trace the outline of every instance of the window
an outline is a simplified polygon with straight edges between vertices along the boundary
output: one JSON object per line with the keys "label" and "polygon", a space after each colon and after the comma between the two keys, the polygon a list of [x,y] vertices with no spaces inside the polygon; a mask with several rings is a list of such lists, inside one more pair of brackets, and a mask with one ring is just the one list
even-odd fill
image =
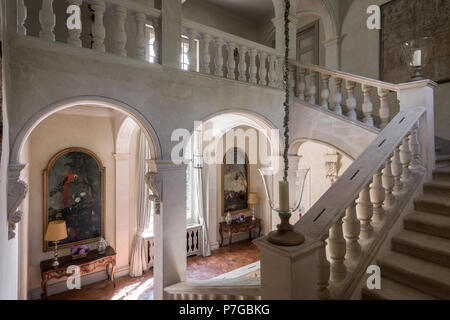
{"label": "window", "polygon": [[[143,233],[143,237],[146,238],[152,238],[154,235],[154,203],[153,201],[149,201],[148,211],[149,209],[150,211],[150,217],[149,222],[145,229]],[[151,195],[153,194],[151,190],[150,191],[147,187],[147,190],[149,190],[149,195]]]}
{"label": "window", "polygon": [[192,187],[191,180],[191,174],[192,166],[191,164],[187,166],[186,175],[186,213],[187,225],[191,225],[196,223],[195,219],[193,215],[194,215],[192,208],[192,198],[191,185]]}
{"label": "window", "polygon": [[189,56],[189,40],[186,36],[182,36],[181,47],[181,66],[182,70],[189,70],[189,63],[190,65]]}
{"label": "window", "polygon": [[146,58],[150,63],[154,63],[156,59],[155,46],[154,48],[155,36],[155,32],[153,26],[147,24],[146,23],[145,28],[147,43],[146,54]]}

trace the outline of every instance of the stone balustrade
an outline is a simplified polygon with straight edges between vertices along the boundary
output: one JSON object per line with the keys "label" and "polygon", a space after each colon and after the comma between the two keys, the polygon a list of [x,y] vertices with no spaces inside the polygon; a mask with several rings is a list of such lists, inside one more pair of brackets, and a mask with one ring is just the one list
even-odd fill
{"label": "stone balustrade", "polygon": [[[190,71],[197,71],[206,74],[244,82],[277,88],[282,88],[282,56],[274,49],[251,41],[195,22],[184,18],[182,22],[183,30],[183,35],[189,40],[189,51]],[[195,63],[198,59],[199,66]],[[194,48],[190,47],[194,44]]]}

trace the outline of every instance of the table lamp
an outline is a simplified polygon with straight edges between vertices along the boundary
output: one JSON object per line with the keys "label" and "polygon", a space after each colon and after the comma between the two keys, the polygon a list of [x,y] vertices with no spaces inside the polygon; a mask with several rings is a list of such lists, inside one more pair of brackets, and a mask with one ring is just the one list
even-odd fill
{"label": "table lamp", "polygon": [[59,266],[58,257],[58,249],[57,245],[59,241],[67,238],[68,236],[67,232],[66,223],[64,220],[57,220],[49,222],[45,236],[45,240],[51,242],[49,241],[54,242],[54,260],[52,264],[55,268]]}
{"label": "table lamp", "polygon": [[254,192],[250,192],[248,196],[248,204],[251,205],[252,211],[252,220],[254,221],[256,219],[255,214],[255,205],[258,204],[259,200],[259,199],[258,195]]}

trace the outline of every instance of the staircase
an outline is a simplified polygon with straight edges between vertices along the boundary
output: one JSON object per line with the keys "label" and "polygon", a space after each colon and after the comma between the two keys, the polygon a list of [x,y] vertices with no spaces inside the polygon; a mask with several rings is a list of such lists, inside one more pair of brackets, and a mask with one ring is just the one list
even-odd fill
{"label": "staircase", "polygon": [[450,299],[450,166],[439,168],[434,171],[432,181],[424,184],[424,195],[415,199],[414,204],[415,210],[406,216],[403,221],[404,229],[391,240],[391,252],[377,261],[382,274],[380,290],[371,290],[364,288],[362,294],[363,299],[376,300],[413,300]]}

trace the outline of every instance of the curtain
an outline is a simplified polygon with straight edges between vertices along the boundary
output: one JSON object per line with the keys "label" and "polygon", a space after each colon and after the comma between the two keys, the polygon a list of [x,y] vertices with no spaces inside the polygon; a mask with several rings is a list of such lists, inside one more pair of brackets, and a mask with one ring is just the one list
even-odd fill
{"label": "curtain", "polygon": [[203,256],[206,257],[211,255],[211,249],[209,239],[208,229],[207,222],[207,212],[204,208],[204,195],[203,176],[202,178],[203,170],[203,153],[202,146],[203,142],[201,130],[194,132],[193,164],[191,173],[192,195],[193,198],[192,203],[192,209],[195,217],[197,217],[199,222],[202,227],[202,240],[201,247]]}
{"label": "curtain", "polygon": [[145,182],[145,176],[147,169],[146,159],[149,159],[149,149],[145,135],[141,132],[140,138],[138,162],[137,193],[138,202],[137,205],[137,228],[133,243],[131,258],[129,275],[132,277],[138,277],[143,275],[143,273],[149,269],[148,258],[148,253],[145,239],[144,239],[143,234],[149,224],[151,214],[148,188]]}

